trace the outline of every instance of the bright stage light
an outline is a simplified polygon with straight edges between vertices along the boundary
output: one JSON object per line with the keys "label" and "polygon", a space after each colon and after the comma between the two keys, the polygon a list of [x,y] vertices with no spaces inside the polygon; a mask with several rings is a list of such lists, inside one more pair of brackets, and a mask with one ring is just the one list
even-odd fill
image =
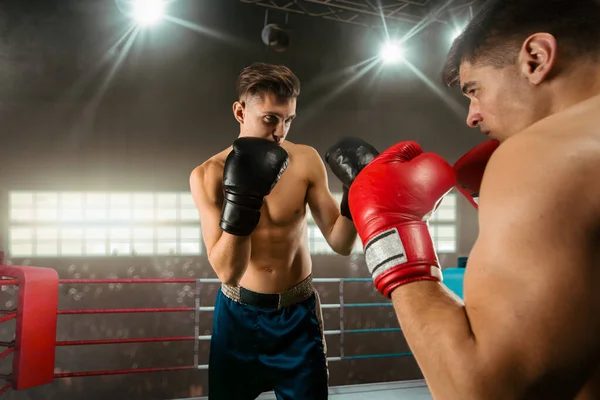
{"label": "bright stage light", "polygon": [[138,25],[146,26],[151,25],[156,23],[163,17],[165,8],[165,0],[135,0],[133,5],[132,14],[134,19]]}
{"label": "bright stage light", "polygon": [[403,51],[401,47],[398,43],[388,42],[382,47],[381,52],[381,57],[385,63],[396,63],[400,62],[403,58]]}
{"label": "bright stage light", "polygon": [[453,43],[455,39],[462,34],[462,29],[456,28],[452,31],[451,40]]}

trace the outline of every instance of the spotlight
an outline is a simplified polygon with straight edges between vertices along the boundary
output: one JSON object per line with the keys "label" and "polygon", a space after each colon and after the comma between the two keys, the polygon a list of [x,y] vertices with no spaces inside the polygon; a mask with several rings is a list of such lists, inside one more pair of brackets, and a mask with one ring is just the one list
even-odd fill
{"label": "spotlight", "polygon": [[400,62],[403,58],[403,50],[399,43],[388,42],[382,47],[381,52],[381,57],[385,63],[396,63]]}
{"label": "spotlight", "polygon": [[165,7],[165,0],[134,0],[133,6],[131,12],[133,18],[137,23],[139,25],[144,26],[148,26],[157,23],[162,17],[164,13]]}
{"label": "spotlight", "polygon": [[462,29],[458,28],[455,28],[452,33],[451,36],[451,42],[454,42],[455,39],[462,34]]}
{"label": "spotlight", "polygon": [[267,24],[263,29],[261,35],[262,40],[265,45],[277,52],[283,52],[289,47],[290,41],[289,35],[281,28],[276,24]]}

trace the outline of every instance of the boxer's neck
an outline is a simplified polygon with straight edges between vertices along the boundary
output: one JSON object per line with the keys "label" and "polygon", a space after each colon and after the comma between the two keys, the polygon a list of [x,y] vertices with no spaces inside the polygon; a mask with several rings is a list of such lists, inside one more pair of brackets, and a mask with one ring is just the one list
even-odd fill
{"label": "boxer's neck", "polygon": [[600,63],[596,62],[584,62],[570,67],[554,79],[550,86],[549,91],[552,101],[551,109],[553,113],[558,112],[571,107],[576,104],[596,96],[600,95]]}

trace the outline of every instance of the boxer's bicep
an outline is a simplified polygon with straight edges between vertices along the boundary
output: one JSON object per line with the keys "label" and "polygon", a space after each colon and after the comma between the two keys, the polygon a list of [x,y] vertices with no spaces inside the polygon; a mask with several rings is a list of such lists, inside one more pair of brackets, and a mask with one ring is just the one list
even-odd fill
{"label": "boxer's bicep", "polygon": [[221,211],[223,199],[221,183],[222,170],[213,165],[210,162],[202,166],[196,168],[190,175],[190,188],[193,200],[198,210],[203,240],[208,253],[210,254],[211,250],[222,234],[222,230],[220,224]]}
{"label": "boxer's bicep", "polygon": [[549,149],[539,149],[524,142],[502,146],[491,160],[481,192],[479,213],[480,223],[480,234],[470,256],[465,277],[465,306],[481,358],[488,361],[490,374],[511,385],[522,394],[532,395],[566,383],[556,381],[558,375],[575,380],[585,367],[589,349],[595,344],[595,336],[591,334],[589,324],[594,318],[594,310],[589,306],[594,300],[589,261],[586,257],[586,221],[589,217],[583,204],[577,209],[573,209],[582,194],[581,187],[575,180],[583,173],[577,165],[577,161],[561,159]]}
{"label": "boxer's bicep", "polygon": [[311,149],[308,153],[309,160],[306,164],[308,177],[307,202],[311,212],[312,217],[326,239],[327,239],[333,228],[339,215],[339,206],[330,191],[328,185],[327,171],[322,161],[317,152]]}

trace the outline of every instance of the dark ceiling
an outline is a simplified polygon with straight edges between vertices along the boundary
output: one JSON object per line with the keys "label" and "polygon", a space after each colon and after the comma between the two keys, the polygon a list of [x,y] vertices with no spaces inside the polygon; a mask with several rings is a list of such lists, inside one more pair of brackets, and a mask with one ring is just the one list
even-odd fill
{"label": "dark ceiling", "polygon": [[399,25],[409,28],[419,23],[426,22],[449,24],[455,19],[461,19],[471,14],[479,2],[475,0],[239,0],[243,3],[252,4],[267,9],[281,11],[292,14],[300,14],[318,18],[322,18],[342,23],[347,23],[369,27],[380,28],[384,26],[383,21],[388,25]]}

